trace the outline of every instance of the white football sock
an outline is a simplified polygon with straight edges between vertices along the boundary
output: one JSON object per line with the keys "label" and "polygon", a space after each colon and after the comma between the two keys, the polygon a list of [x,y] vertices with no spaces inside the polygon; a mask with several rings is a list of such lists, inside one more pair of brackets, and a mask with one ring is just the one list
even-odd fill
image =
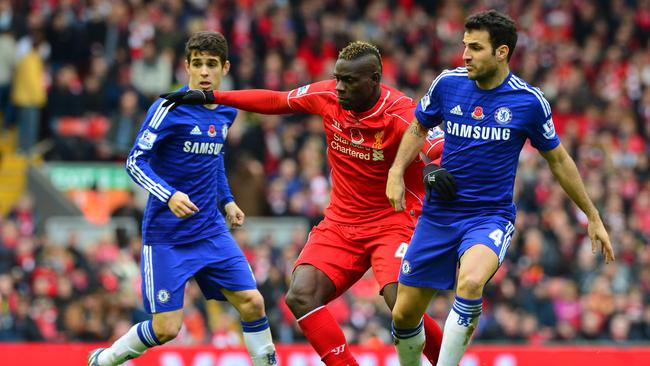
{"label": "white football sock", "polygon": [[422,320],[417,327],[412,329],[403,329],[395,328],[394,323],[392,329],[394,342],[400,363],[401,366],[420,366],[422,363],[422,353],[425,343],[425,334],[423,330],[423,323]]}
{"label": "white football sock", "polygon": [[242,321],[242,326],[245,345],[250,355],[253,362],[253,366],[277,365],[277,360],[275,350],[267,317],[265,315],[264,317],[252,322],[246,322]]}
{"label": "white football sock", "polygon": [[472,300],[464,299],[456,296],[456,300],[453,305],[444,326],[442,343],[437,366],[457,366],[466,350],[479,319],[482,306],[482,299]]}
{"label": "white football sock", "polygon": [[130,359],[138,357],[149,348],[161,344],[153,332],[153,328],[150,320],[135,325],[124,335],[118,339],[108,348],[102,351],[98,357],[98,363],[103,366],[112,366],[119,365]]}

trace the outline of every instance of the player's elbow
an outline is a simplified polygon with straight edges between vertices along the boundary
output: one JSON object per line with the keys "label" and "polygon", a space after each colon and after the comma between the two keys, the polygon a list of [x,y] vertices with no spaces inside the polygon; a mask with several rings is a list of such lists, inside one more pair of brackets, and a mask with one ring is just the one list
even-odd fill
{"label": "player's elbow", "polygon": [[548,163],[550,168],[552,169],[560,167],[572,161],[571,157],[569,155],[562,145],[560,145],[552,150],[540,152],[541,154]]}

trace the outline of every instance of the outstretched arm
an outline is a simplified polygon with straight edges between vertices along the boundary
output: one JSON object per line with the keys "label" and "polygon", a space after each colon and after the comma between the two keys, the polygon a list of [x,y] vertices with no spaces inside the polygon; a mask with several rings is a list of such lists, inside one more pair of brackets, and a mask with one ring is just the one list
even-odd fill
{"label": "outstretched arm", "polygon": [[588,234],[592,243],[592,250],[595,254],[599,241],[601,245],[601,251],[605,258],[606,263],[615,260],[614,252],[607,232],[596,208],[589,197],[574,161],[568,154],[561,143],[554,149],[547,151],[540,151],[541,155],[546,159],[552,172],[564,190],[575,204],[588,216]]}
{"label": "outstretched arm", "polygon": [[336,101],[337,97],[333,80],[325,80],[297,88],[290,91],[276,91],[261,89],[239,90],[235,91],[201,90],[182,90],[161,95],[166,100],[162,106],[171,106],[170,111],[179,105],[188,104],[200,105],[221,104],[232,106],[239,109],[262,114],[284,114],[298,112],[320,114],[325,105]]}
{"label": "outstretched arm", "polygon": [[406,203],[404,195],[404,174],[406,169],[416,157],[422,148],[427,135],[428,129],[419,123],[417,119],[413,119],[407,130],[403,136],[397,154],[388,174],[386,190],[386,194],[392,206],[396,211],[400,211],[404,210]]}
{"label": "outstretched arm", "polygon": [[228,105],[246,111],[264,114],[285,114],[294,112],[288,103],[288,98],[289,92],[284,92],[261,89],[253,89],[249,90],[225,91],[213,91],[216,103]]}
{"label": "outstretched arm", "polygon": [[167,106],[172,105],[171,110],[182,104],[200,105],[219,104],[225,104],[239,109],[262,114],[284,114],[294,112],[289,105],[288,100],[289,92],[276,91],[261,89],[252,89],[248,90],[228,91],[212,90],[214,91],[192,90],[188,90],[169,93],[160,96],[166,100],[162,106]]}

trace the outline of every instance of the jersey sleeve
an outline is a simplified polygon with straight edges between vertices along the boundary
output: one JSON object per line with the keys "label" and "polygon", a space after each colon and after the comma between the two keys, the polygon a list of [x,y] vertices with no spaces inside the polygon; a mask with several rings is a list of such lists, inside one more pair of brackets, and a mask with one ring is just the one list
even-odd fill
{"label": "jersey sleeve", "polygon": [[419,123],[428,128],[431,128],[437,126],[442,122],[443,118],[440,95],[442,95],[441,89],[444,89],[444,76],[446,75],[446,71],[438,76],[432,83],[429,89],[417,105],[415,111],[415,116],[419,122]]}
{"label": "jersey sleeve", "polygon": [[334,89],[334,83],[331,79],[302,86],[289,92],[287,99],[289,106],[295,111],[321,115],[324,108],[330,103],[337,102],[337,96]]}
{"label": "jersey sleeve", "polygon": [[228,182],[224,164],[225,156],[225,152],[222,152],[221,156],[218,163],[217,170],[217,195],[220,208],[224,208],[226,204],[234,201],[234,197],[231,192]]}
{"label": "jersey sleeve", "polygon": [[[227,108],[222,112],[227,119],[227,126],[229,129],[233,125],[238,114],[239,110],[233,107],[229,108]],[[224,136],[224,142],[226,141],[225,140],[227,136]]]}
{"label": "jersey sleeve", "polygon": [[432,162],[438,165],[440,165],[444,143],[444,133],[441,128],[437,126],[429,129],[425,143],[421,152],[428,159],[427,163]]}
{"label": "jersey sleeve", "polygon": [[[429,128],[426,139],[421,151],[421,155],[427,159],[426,162],[436,162],[439,164],[443,146],[444,138],[444,132],[438,127]],[[403,108],[399,111],[392,112],[390,114],[397,118],[398,131],[402,136],[409,126],[409,122],[413,120],[414,116],[414,110],[412,102],[407,108]]]}
{"label": "jersey sleeve", "polygon": [[[225,150],[222,150],[221,156],[220,156],[217,168],[217,194],[219,207],[223,209],[225,205],[229,203],[234,201],[234,197],[230,189],[225,168]],[[225,114],[228,119],[227,125],[229,129],[234,122],[238,112],[237,109],[232,108],[227,110],[226,110]],[[226,135],[224,136],[224,144],[225,142]]]}
{"label": "jersey sleeve", "polygon": [[220,91],[218,90],[213,91],[217,103],[230,106],[239,109],[251,112],[265,114],[284,114],[293,112],[288,103],[287,97],[290,92],[282,91],[277,91],[262,89],[250,89],[248,90]]}
{"label": "jersey sleeve", "polygon": [[177,190],[172,187],[155,173],[150,165],[150,160],[156,158],[156,152],[167,136],[171,135],[172,129],[167,116],[171,106],[165,107],[162,106],[163,99],[159,99],[150,107],[138,134],[135,142],[127,158],[126,167],[127,172],[133,180],[137,184],[148,191],[152,195],[164,203],[166,203]]}
{"label": "jersey sleeve", "polygon": [[539,90],[531,87],[532,94],[536,97],[531,102],[532,109],[530,109],[526,127],[528,135],[531,141],[532,146],[541,151],[548,151],[553,149],[560,144],[560,140],[555,130],[552,117],[550,105]]}

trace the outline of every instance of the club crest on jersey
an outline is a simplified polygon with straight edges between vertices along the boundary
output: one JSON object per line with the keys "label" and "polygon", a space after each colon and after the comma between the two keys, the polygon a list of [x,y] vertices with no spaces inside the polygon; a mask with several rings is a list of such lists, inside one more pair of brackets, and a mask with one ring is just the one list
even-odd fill
{"label": "club crest on jersey", "polygon": [[358,128],[351,128],[350,130],[351,142],[354,144],[358,145],[363,143],[364,142],[364,138],[361,132]]}
{"label": "club crest on jersey", "polygon": [[506,107],[501,107],[496,110],[496,111],[494,115],[495,120],[500,124],[505,124],[509,123],[512,119],[512,113],[510,109]]}
{"label": "club crest on jersey", "polygon": [[159,303],[163,304],[169,301],[170,297],[170,296],[169,292],[165,289],[160,289],[162,290],[159,290],[156,296],[156,298]]}
{"label": "club crest on jersey", "polygon": [[226,139],[228,132],[228,125],[226,124],[225,123],[222,127],[222,136],[224,140]]}
{"label": "club crest on jersey", "polygon": [[213,137],[217,136],[216,135],[216,130],[215,126],[211,124],[208,128],[208,136]]}
{"label": "club crest on jersey", "polygon": [[471,114],[472,119],[481,120],[484,118],[483,108],[479,106],[477,106]]}
{"label": "club crest on jersey", "polygon": [[410,264],[409,261],[405,260],[404,259],[401,266],[401,270],[402,274],[407,275],[411,273],[412,269]]}
{"label": "club crest on jersey", "polygon": [[381,149],[383,143],[384,131],[385,130],[382,130],[374,134],[375,141],[372,147],[374,149]]}

